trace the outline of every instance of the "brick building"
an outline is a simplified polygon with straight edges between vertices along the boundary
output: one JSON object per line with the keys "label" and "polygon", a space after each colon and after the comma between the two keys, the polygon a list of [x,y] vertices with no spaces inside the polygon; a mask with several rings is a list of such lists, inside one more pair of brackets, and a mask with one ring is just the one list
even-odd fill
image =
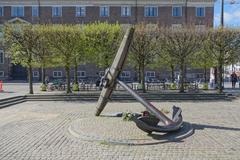
{"label": "brick building", "polygon": [[[52,24],[60,23],[69,24],[84,24],[99,21],[106,21],[110,23],[115,23],[117,22],[123,25],[140,23],[143,22],[149,24],[155,24],[172,27],[180,27],[185,24],[190,24],[200,28],[211,27],[213,26],[214,9],[214,0],[87,0],[89,1],[81,0],[67,0],[69,1],[59,0],[0,0],[0,36],[2,39],[2,34],[1,32],[2,28],[5,23],[20,23],[43,24],[49,23]],[[0,79],[14,80],[15,79],[27,79],[26,69],[18,65],[11,64],[11,61],[5,56],[3,46],[0,46]],[[97,73],[102,73],[102,70],[91,64],[79,66],[79,79],[89,79],[93,80],[97,78]],[[149,78],[163,79],[169,76],[168,72],[165,70],[147,70],[145,75]],[[47,70],[47,75],[50,79],[59,78],[64,78],[65,74],[63,68],[53,68]],[[121,76],[127,81],[131,81],[136,79],[136,74],[134,69],[126,69]],[[203,74],[201,70],[189,71],[188,72],[188,78],[201,78]],[[36,69],[33,74],[35,80],[39,80],[41,75],[40,70]]]}

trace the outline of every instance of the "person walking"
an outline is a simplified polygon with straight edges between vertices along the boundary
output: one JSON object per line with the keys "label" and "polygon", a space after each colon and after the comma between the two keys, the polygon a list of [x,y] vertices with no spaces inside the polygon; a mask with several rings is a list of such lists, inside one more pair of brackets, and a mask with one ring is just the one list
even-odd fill
{"label": "person walking", "polygon": [[234,71],[231,75],[232,88],[235,88],[236,83],[238,80],[238,78],[235,72]]}
{"label": "person walking", "polygon": [[238,81],[239,87],[240,89],[240,76],[238,76]]}

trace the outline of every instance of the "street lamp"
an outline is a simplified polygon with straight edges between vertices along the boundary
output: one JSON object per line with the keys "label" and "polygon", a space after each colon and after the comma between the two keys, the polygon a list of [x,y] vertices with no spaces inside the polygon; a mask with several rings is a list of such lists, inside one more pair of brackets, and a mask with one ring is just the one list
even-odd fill
{"label": "street lamp", "polygon": [[40,20],[41,16],[41,5],[40,0],[37,0],[38,4],[38,22],[40,25],[41,22],[41,18]]}
{"label": "street lamp", "polygon": [[[224,0],[221,0],[221,19],[220,26],[223,27],[224,27],[224,2],[225,4]],[[240,4],[240,3],[235,0],[229,0],[229,4],[232,5],[236,4]]]}
{"label": "street lamp", "polygon": [[139,1],[135,0],[135,24],[139,23],[138,22],[138,2]]}
{"label": "street lamp", "polygon": [[[223,28],[224,28],[224,0],[221,0],[221,12],[220,27]],[[235,2],[237,1],[235,0],[230,0],[229,4],[231,5],[236,4],[240,4]],[[232,73],[234,70],[234,64],[232,64]],[[223,88],[224,86],[224,80],[223,82]]]}
{"label": "street lamp", "polygon": [[[221,20],[220,24],[221,28],[224,28],[224,0],[221,0]],[[224,84],[225,79],[224,74],[225,70],[223,66],[223,73],[222,71],[223,75],[220,76],[223,76],[223,83],[222,81],[223,84],[220,84],[223,86],[219,86],[224,88]]]}
{"label": "street lamp", "polygon": [[221,20],[220,24],[223,29],[224,26],[224,0],[221,0]]}
{"label": "street lamp", "polygon": [[188,14],[187,16],[188,12],[188,0],[186,0],[185,3],[185,24],[187,27],[188,19]]}

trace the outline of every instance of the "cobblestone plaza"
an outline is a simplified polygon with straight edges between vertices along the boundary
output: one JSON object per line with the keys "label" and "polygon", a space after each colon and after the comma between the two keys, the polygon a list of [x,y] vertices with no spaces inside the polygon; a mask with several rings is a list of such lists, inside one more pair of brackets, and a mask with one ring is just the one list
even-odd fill
{"label": "cobblestone plaza", "polygon": [[[169,138],[167,135],[158,135],[158,138],[151,137],[137,129],[133,122],[125,122],[120,118],[102,117],[96,118],[94,115],[96,103],[80,102],[27,102],[6,108],[0,110],[0,160],[41,159],[72,160],[81,159],[148,159],[197,160],[222,159],[236,160],[240,159],[240,115],[239,117],[240,110],[239,106],[240,100],[235,100],[230,102],[225,101],[219,102],[173,102],[153,103],[158,107],[170,111],[172,105],[180,106],[183,110],[184,121],[190,124],[193,130],[192,134],[184,138],[180,139]],[[118,112],[139,112],[145,109],[138,103],[109,103],[106,107],[103,114]],[[85,136],[90,135],[87,138],[73,133],[71,128],[77,121],[83,121],[85,125],[79,127],[84,127],[82,131]],[[136,143],[132,145],[108,142],[108,137],[121,141],[121,138],[130,138],[127,140],[131,141],[142,139],[141,143]],[[97,140],[91,137],[103,137],[107,140]],[[152,139],[155,139],[153,143],[146,143]],[[110,132],[104,136],[101,134]]]}

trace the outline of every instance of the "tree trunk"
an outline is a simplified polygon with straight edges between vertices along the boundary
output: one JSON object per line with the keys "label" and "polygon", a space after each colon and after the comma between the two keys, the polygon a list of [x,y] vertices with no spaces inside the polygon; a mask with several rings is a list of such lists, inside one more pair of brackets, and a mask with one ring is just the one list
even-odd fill
{"label": "tree trunk", "polygon": [[28,74],[29,88],[29,94],[33,94],[33,85],[32,72],[32,67],[33,66],[29,65],[28,70]]}
{"label": "tree trunk", "polygon": [[108,54],[109,53],[105,54],[104,59],[104,68],[109,68],[110,67],[109,63],[109,59]]}
{"label": "tree trunk", "polygon": [[138,83],[141,83],[141,68],[139,64],[138,69]]}
{"label": "tree trunk", "polygon": [[215,89],[216,89],[219,87],[215,84],[218,84],[218,73],[217,69],[218,71],[217,67],[214,67],[214,78],[215,82],[214,80]]}
{"label": "tree trunk", "polygon": [[44,66],[45,65],[42,65],[41,70],[42,76],[41,74],[42,80],[42,84],[45,84],[45,76],[46,70]]}
{"label": "tree trunk", "polygon": [[182,93],[184,92],[184,76],[185,72],[184,74],[185,68],[185,66],[183,62],[180,66],[180,88],[179,92]]}
{"label": "tree trunk", "polygon": [[66,89],[66,93],[71,93],[70,82],[70,67],[66,66],[65,65],[66,77],[66,82],[67,88]]}
{"label": "tree trunk", "polygon": [[184,83],[187,78],[185,73],[187,73],[187,66],[188,65],[184,64],[184,68],[183,75]]}
{"label": "tree trunk", "polygon": [[207,83],[207,67],[205,65],[204,70],[204,83]]}
{"label": "tree trunk", "polygon": [[175,80],[174,71],[174,65],[169,66],[171,67],[171,81],[173,84]]}
{"label": "tree trunk", "polygon": [[145,80],[145,73],[144,75],[145,71],[145,68],[143,63],[140,68],[141,68],[141,72],[140,70],[141,74],[141,82],[143,93],[146,93]]}
{"label": "tree trunk", "polygon": [[74,68],[74,84],[78,84],[78,74],[77,76],[78,66],[76,62],[75,61]]}
{"label": "tree trunk", "polygon": [[223,85],[222,87],[223,79],[223,68],[222,64],[219,64],[218,69],[219,70],[218,75],[218,80],[219,78],[218,85],[218,92],[221,93],[223,92]]}

